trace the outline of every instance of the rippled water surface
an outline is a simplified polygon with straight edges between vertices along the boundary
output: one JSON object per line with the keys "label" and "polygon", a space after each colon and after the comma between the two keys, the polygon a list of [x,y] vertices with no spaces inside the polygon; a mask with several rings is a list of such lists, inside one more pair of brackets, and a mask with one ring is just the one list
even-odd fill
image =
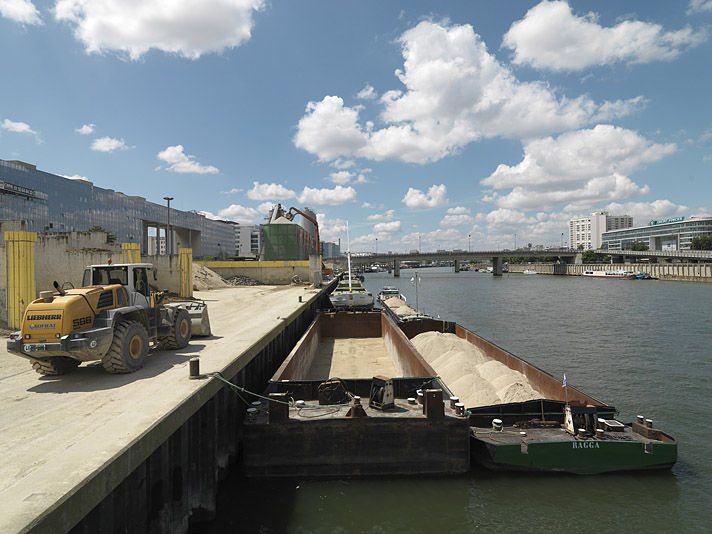
{"label": "rippled water surface", "polygon": [[[621,420],[631,421],[638,413],[655,420],[655,426],[679,439],[679,460],[671,472],[590,476],[502,474],[479,470],[462,477],[255,483],[235,477],[222,489],[219,519],[195,532],[335,533],[613,532],[712,531],[712,462],[709,457],[712,440],[712,367],[710,349],[712,338],[712,284],[588,279],[558,276],[505,274],[502,278],[475,272],[454,273],[444,269],[419,269],[418,309],[447,320],[452,320],[558,377],[565,373],[569,384],[619,409]],[[375,295],[384,284],[399,287],[411,305],[416,305],[415,270],[402,270],[399,280],[386,273],[367,274],[365,284]]]}

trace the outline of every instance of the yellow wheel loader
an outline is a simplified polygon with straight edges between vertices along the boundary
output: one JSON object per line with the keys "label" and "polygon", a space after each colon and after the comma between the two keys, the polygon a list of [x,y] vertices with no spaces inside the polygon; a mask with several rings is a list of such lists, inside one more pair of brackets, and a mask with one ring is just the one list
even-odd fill
{"label": "yellow wheel loader", "polygon": [[187,346],[192,334],[211,335],[205,304],[194,302],[169,304],[164,302],[167,291],[152,291],[149,282],[149,272],[156,280],[156,272],[151,264],[108,264],[88,266],[84,272],[82,287],[74,289],[69,282],[61,286],[55,281],[55,291],[42,291],[39,298],[28,305],[23,318],[21,330],[10,335],[6,346],[9,352],[30,360],[35,371],[43,375],[60,375],[73,371],[82,362],[101,360],[106,371],[112,373],[127,373],[136,371],[145,364],[150,346],[179,350]]}

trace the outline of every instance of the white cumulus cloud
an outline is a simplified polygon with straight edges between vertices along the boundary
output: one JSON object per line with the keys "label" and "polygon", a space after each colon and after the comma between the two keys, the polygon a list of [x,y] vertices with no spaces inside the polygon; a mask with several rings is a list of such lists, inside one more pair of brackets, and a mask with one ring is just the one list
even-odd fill
{"label": "white cumulus cloud", "polygon": [[338,185],[333,189],[318,189],[305,187],[297,198],[299,202],[305,205],[340,205],[348,202],[352,202],[356,200],[356,191],[351,187],[345,187]]}
{"label": "white cumulus cloud", "polygon": [[168,164],[167,171],[179,173],[210,174],[216,174],[220,172],[216,167],[209,165],[202,165],[195,160],[195,156],[185,154],[183,145],[177,145],[175,146],[170,146],[157,154],[157,158]]}
{"label": "white cumulus cloud", "polygon": [[401,221],[391,221],[389,222],[378,223],[373,226],[373,231],[378,234],[392,234],[401,232]]}
{"label": "white cumulus cloud", "polygon": [[688,206],[676,204],[666,199],[660,199],[650,202],[634,202],[620,203],[614,202],[605,206],[604,209],[613,215],[629,215],[633,217],[635,226],[642,226],[654,219],[662,219],[670,217],[685,216],[691,215]]}
{"label": "white cumulus cloud", "polygon": [[320,240],[327,242],[337,242],[340,238],[342,241],[342,251],[345,251],[346,247],[347,228],[348,222],[342,219],[329,219],[325,213],[317,213],[317,219],[319,226]]}
{"label": "white cumulus cloud", "polygon": [[448,202],[447,197],[446,199],[447,191],[446,186],[443,184],[431,186],[426,194],[419,190],[413,188],[409,188],[402,201],[408,208],[415,209],[424,209],[442,206]]}
{"label": "white cumulus cloud", "polygon": [[255,181],[252,189],[248,191],[247,195],[249,199],[260,201],[283,200],[289,199],[295,197],[296,193],[280,184],[272,183],[266,183],[262,184]]}
{"label": "white cumulus cloud", "polygon": [[377,98],[378,95],[373,87],[367,84],[362,90],[357,93],[356,97],[357,99],[370,100]]}
{"label": "white cumulus cloud", "polygon": [[708,11],[712,11],[712,0],[690,0],[687,12],[689,14],[691,14]]}
{"label": "white cumulus cloud", "polygon": [[41,143],[40,137],[38,132],[34,131],[27,123],[21,122],[15,122],[8,119],[4,119],[2,123],[0,123],[0,128],[9,132],[15,133],[26,134],[34,136],[38,143]]}
{"label": "white cumulus cloud", "polygon": [[394,210],[390,209],[385,212],[386,213],[369,215],[367,218],[368,221],[391,221],[394,217]]}
{"label": "white cumulus cloud", "polygon": [[492,194],[484,199],[496,202],[499,207],[528,210],[549,208],[568,203],[578,204],[580,208],[605,201],[614,201],[641,195],[648,192],[648,186],[638,186],[628,176],[648,163],[656,161],[674,152],[677,147],[673,144],[655,144],[629,130],[609,125],[599,125],[592,129],[565,133],[555,139],[551,137],[533,140],[524,145],[524,157],[518,165],[510,166],[502,164],[488,177],[482,180],[481,184],[497,189],[512,189],[507,195]]}
{"label": "white cumulus cloud", "polygon": [[95,124],[84,124],[82,127],[75,129],[75,132],[80,134],[83,135],[87,135],[95,132]]}
{"label": "white cumulus cloud", "polygon": [[243,224],[249,224],[258,222],[261,216],[261,214],[255,209],[235,204],[232,204],[227,208],[220,210],[218,213],[219,218],[224,219]]}
{"label": "white cumulus cloud", "polygon": [[513,64],[529,64],[534,67],[562,71],[573,71],[595,66],[618,63],[647,63],[674,59],[685,49],[699,45],[707,39],[707,31],[694,31],[690,26],[674,31],[665,31],[661,25],[633,20],[625,20],[612,27],[604,27],[600,25],[594,12],[576,17],[567,1],[544,1],[529,10],[523,19],[514,23],[503,39],[503,46],[513,50]]}
{"label": "white cumulus cloud", "polygon": [[269,202],[264,202],[258,205],[257,207],[257,211],[264,215],[265,217],[269,214],[270,210],[274,207],[276,203],[267,201]]}
{"label": "white cumulus cloud", "polygon": [[440,222],[440,226],[450,227],[461,226],[471,224],[475,221],[470,215],[464,214],[456,214],[458,215],[447,214]]}
{"label": "white cumulus cloud", "polygon": [[194,60],[207,53],[219,53],[238,46],[250,39],[254,23],[253,14],[264,6],[263,0],[203,0],[198,4],[190,0],[58,0],[55,5],[54,12],[56,20],[69,22],[74,28],[75,37],[83,43],[88,53],[114,51],[127,55],[131,60],[136,60],[151,49],[177,54]]}
{"label": "white cumulus cloud", "polygon": [[394,159],[413,163],[428,163],[456,153],[468,144],[484,137],[526,138],[579,128],[603,117],[611,118],[631,113],[645,104],[641,96],[624,101],[596,103],[586,96],[570,98],[559,95],[544,82],[523,82],[518,80],[510,70],[489,53],[486,46],[470,25],[457,25],[444,22],[424,21],[403,33],[399,39],[404,60],[403,68],[396,70],[396,75],[403,88],[386,91],[378,102],[384,107],[380,116],[383,126],[379,128],[370,121],[362,123],[359,117],[362,106],[348,106],[340,96],[328,95],[321,100],[308,103],[293,140],[296,146],[315,155],[322,161],[356,158],[376,160]]}
{"label": "white cumulus cloud", "polygon": [[449,214],[455,215],[460,214],[468,214],[471,212],[470,209],[463,207],[459,206],[451,208],[448,208],[446,213]]}
{"label": "white cumulus cloud", "polygon": [[341,185],[345,185],[350,182],[354,175],[353,173],[345,170],[335,172],[331,173],[327,179],[332,182]]}
{"label": "white cumulus cloud", "polygon": [[39,12],[31,0],[0,0],[0,15],[5,18],[22,24],[35,25],[42,25],[43,23],[39,15]]}
{"label": "white cumulus cloud", "polygon": [[123,139],[117,139],[106,136],[94,140],[91,145],[91,150],[101,152],[110,153],[118,149],[125,150],[129,148]]}

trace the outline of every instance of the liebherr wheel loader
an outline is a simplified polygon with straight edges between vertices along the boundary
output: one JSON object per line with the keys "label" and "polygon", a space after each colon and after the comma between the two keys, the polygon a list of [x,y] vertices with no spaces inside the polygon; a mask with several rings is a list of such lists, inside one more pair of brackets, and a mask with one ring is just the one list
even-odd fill
{"label": "liebherr wheel loader", "polygon": [[170,349],[180,349],[186,347],[193,333],[209,335],[210,330],[206,306],[199,303],[164,303],[166,291],[152,291],[149,282],[149,271],[156,280],[156,273],[151,264],[109,264],[87,266],[84,272],[82,287],[74,289],[69,282],[61,286],[54,281],[55,291],[42,291],[39,298],[28,305],[23,318],[21,330],[10,335],[6,346],[9,352],[30,360],[35,371],[43,375],[61,375],[75,370],[80,363],[100,360],[108,373],[127,373],[136,371],[144,365],[150,345]]}

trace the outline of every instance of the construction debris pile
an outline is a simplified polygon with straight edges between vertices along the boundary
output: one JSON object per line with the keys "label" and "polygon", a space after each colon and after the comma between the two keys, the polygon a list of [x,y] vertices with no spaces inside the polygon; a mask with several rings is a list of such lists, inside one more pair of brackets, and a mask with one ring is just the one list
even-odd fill
{"label": "construction debris pile", "polygon": [[193,289],[200,291],[232,287],[221,276],[199,263],[193,263]]}
{"label": "construction debris pile", "polygon": [[518,402],[542,398],[542,395],[533,389],[524,375],[495,360],[490,359],[477,347],[454,334],[437,332],[426,332],[414,337],[411,341],[422,356],[433,368],[452,392],[469,408],[505,403]]}
{"label": "construction debris pile", "polygon": [[239,286],[251,286],[262,285],[262,283],[249,277],[238,275],[225,280],[218,274],[210,269],[199,263],[193,263],[193,289],[200,291],[225,288]]}
{"label": "construction debris pile", "polygon": [[265,285],[261,282],[246,276],[237,275],[226,280],[227,283],[233,286],[250,286]]}

